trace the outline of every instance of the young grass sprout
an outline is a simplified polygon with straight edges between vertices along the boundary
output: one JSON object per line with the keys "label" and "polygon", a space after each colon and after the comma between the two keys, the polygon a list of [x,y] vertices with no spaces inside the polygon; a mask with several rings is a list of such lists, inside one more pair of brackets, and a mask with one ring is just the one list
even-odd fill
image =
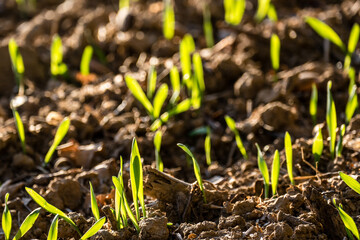
{"label": "young grass sprout", "polygon": [[175,105],[179,98],[181,89],[180,83],[180,79],[179,72],[176,66],[173,66],[171,70],[170,71],[170,79],[173,91],[173,93],[171,97],[170,102],[171,105]]}
{"label": "young grass sprout", "polygon": [[313,140],[312,151],[312,153],[314,157],[316,169],[318,169],[318,165],[320,158],[322,154],[323,148],[323,138],[321,128],[318,128],[317,132]]}
{"label": "young grass sprout", "polygon": [[207,129],[206,138],[205,136],[204,146],[206,158],[206,162],[209,167],[211,164],[211,132],[210,127],[205,128]]}
{"label": "young grass sprout", "polygon": [[5,240],[9,240],[10,238],[11,229],[12,225],[12,219],[10,211],[7,204],[9,196],[9,193],[6,193],[5,198],[5,205],[4,210],[2,216],[2,228],[5,236]]}
{"label": "young grass sprout", "polygon": [[[354,221],[343,209],[341,204],[339,204],[339,207],[336,203],[335,198],[333,199],[333,203],[337,209],[342,220],[344,224],[348,234],[350,234],[349,232],[350,230],[354,236],[358,239],[360,239],[360,235],[357,227]],[[354,239],[351,236],[351,234],[350,237],[350,239]]]}
{"label": "young grass sprout", "polygon": [[238,130],[236,128],[236,124],[235,122],[230,116],[226,115],[225,118],[225,120],[228,126],[233,133],[234,133],[237,146],[243,156],[247,161],[248,157],[248,156],[245,149],[239,134]]}
{"label": "young grass sprout", "polygon": [[38,217],[40,213],[41,208],[36,208],[38,209],[33,210],[25,219],[21,225],[14,238],[13,239],[13,240],[17,240],[24,236],[27,232],[27,231],[31,229]]}
{"label": "young grass sprout", "polygon": [[191,78],[192,74],[191,71],[191,56],[190,56],[193,51],[195,51],[195,44],[193,39],[191,35],[190,34],[186,34],[183,38],[180,43],[179,51],[180,57],[180,61],[182,72],[183,79],[183,83],[188,89],[190,92],[192,85]]}
{"label": "young grass sprout", "polygon": [[91,205],[92,212],[96,220],[96,221],[100,219],[100,215],[97,203],[95,194],[94,193],[93,187],[91,183],[92,182],[89,182],[90,188]]}
{"label": "young grass sprout", "polygon": [[344,64],[344,70],[349,70],[351,65],[351,60],[353,52],[354,52],[359,39],[360,32],[360,28],[358,24],[356,23],[355,23],[352,28],[350,34],[348,42],[347,53],[345,57]]}
{"label": "young grass sprout", "polygon": [[51,74],[55,77],[59,75],[65,75],[67,72],[67,67],[65,63],[63,63],[63,50],[61,38],[57,35],[55,35],[51,46],[51,64],[50,69],[51,67]]}
{"label": "young grass sprout", "polygon": [[58,220],[59,216],[60,215],[56,214],[52,221],[48,234],[47,240],[57,240],[58,232]]}
{"label": "young grass sprout", "polygon": [[355,84],[354,84],[350,93],[349,96],[346,106],[345,113],[345,118],[346,124],[348,124],[352,118],[355,112],[358,107],[358,103],[357,88]]}
{"label": "young grass sprout", "polygon": [[330,138],[330,151],[332,159],[334,159],[335,155],[335,145],[336,137],[337,119],[335,105],[331,93],[332,82],[330,80],[327,85],[327,99],[326,116],[326,120],[328,131]]}
{"label": "young grass sprout", "polygon": [[98,219],[88,230],[80,239],[81,240],[85,240],[91,237],[97,233],[102,227],[106,221],[106,217],[101,217],[103,218]]}
{"label": "young grass sprout", "polygon": [[21,144],[23,153],[26,154],[26,149],[25,136],[25,132],[23,123],[19,114],[17,110],[13,107],[12,106],[12,110],[15,121],[15,123],[17,130],[18,134]]}
{"label": "young grass sprout", "polygon": [[23,95],[25,90],[24,81],[24,73],[25,69],[22,56],[14,39],[12,38],[11,38],[8,44],[9,53],[11,61],[12,67],[15,77],[16,82],[18,86],[19,95]]}
{"label": "young grass sprout", "polygon": [[203,29],[205,36],[206,44],[208,48],[209,48],[213,47],[214,44],[213,29],[211,21],[211,13],[208,4],[204,4],[203,11]]}
{"label": "young grass sprout", "polygon": [[149,71],[147,79],[147,96],[150,101],[153,97],[155,92],[156,86],[157,76],[157,72],[154,66],[151,66],[149,70]]}
{"label": "young grass sprout", "polygon": [[270,0],[258,0],[258,6],[257,11],[255,17],[255,18],[257,22],[261,22],[266,16],[268,13],[269,8],[270,4]]}
{"label": "young grass sprout", "polygon": [[271,3],[270,2],[267,14],[268,18],[273,22],[277,22],[278,20],[277,12],[276,11],[275,6]]}
{"label": "young grass sprout", "polygon": [[156,131],[154,138],[155,153],[156,169],[157,169],[162,172],[163,170],[163,163],[160,154],[161,142],[162,138],[162,134],[160,130]]}
{"label": "young grass sprout", "polygon": [[339,130],[340,130],[339,139],[338,143],[337,141],[336,150],[336,156],[339,157],[340,157],[342,152],[343,146],[343,138],[345,134],[345,131],[346,129],[344,124],[342,124]]}
{"label": "young grass sprout", "polygon": [[81,74],[85,76],[89,75],[90,71],[90,64],[93,52],[93,50],[92,46],[88,45],[89,46],[86,46],[83,52],[83,53],[80,65],[80,70]]}
{"label": "young grass sprout", "polygon": [[53,154],[60,143],[67,133],[70,125],[70,119],[67,117],[65,117],[60,124],[55,135],[53,143],[47,153],[44,161],[45,165],[49,163]]}
{"label": "young grass sprout", "polygon": [[317,121],[317,109],[318,97],[318,93],[317,88],[315,83],[313,83],[312,86],[312,90],[311,97],[310,101],[309,110],[313,123],[313,125],[315,125]]}
{"label": "young grass sprout", "polygon": [[271,177],[272,190],[272,194],[273,196],[276,195],[277,191],[278,182],[280,170],[280,161],[279,152],[277,149],[274,154],[272,166]]}
{"label": "young grass sprout", "polygon": [[292,148],[291,137],[289,133],[287,131],[285,134],[284,146],[285,144],[285,151],[287,166],[288,173],[290,181],[292,185],[295,185],[295,183],[293,175],[293,165]]}
{"label": "young grass sprout", "polygon": [[260,148],[258,144],[256,142],[257,152],[258,157],[257,155],[258,165],[259,169],[262,175],[264,180],[265,198],[268,198],[269,196],[270,176],[269,178],[269,175],[268,168],[264,159]]}
{"label": "young grass sprout", "polygon": [[197,180],[200,190],[202,191],[204,203],[207,203],[206,199],[205,190],[204,188],[202,179],[201,174],[200,168],[197,161],[192,153],[188,148],[188,147],[183,144],[179,143],[176,145],[179,146],[192,160],[193,165],[194,169],[195,176]]}
{"label": "young grass sprout", "polygon": [[203,68],[201,57],[199,53],[195,53],[193,56],[194,74],[193,82],[192,87],[192,96],[191,96],[193,108],[196,109],[200,108],[203,95],[204,95],[205,87]]}
{"label": "young grass sprout", "polygon": [[278,71],[280,62],[280,42],[279,38],[276,34],[272,34],[271,38],[270,47],[270,53],[273,70],[276,71],[274,72]]}
{"label": "young grass sprout", "polygon": [[228,24],[234,25],[234,26],[239,24],[241,21],[243,17],[245,10],[246,5],[246,1],[244,0],[224,0],[225,20]]}
{"label": "young grass sprout", "polygon": [[175,16],[174,9],[173,5],[172,0],[164,0],[163,3],[164,7],[163,18],[163,34],[166,39],[170,40],[173,38],[175,30]]}
{"label": "young grass sprout", "polygon": [[339,174],[342,180],[352,189],[359,194],[360,194],[360,183],[350,176],[342,172],[339,172]]}

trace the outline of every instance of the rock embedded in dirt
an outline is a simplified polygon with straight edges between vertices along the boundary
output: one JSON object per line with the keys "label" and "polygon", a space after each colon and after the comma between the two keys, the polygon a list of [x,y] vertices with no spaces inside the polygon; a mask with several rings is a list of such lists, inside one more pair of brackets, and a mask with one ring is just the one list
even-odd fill
{"label": "rock embedded in dirt", "polygon": [[187,239],[190,234],[194,234],[198,235],[203,232],[205,231],[216,230],[217,228],[216,223],[214,222],[208,221],[204,221],[193,225],[193,224],[184,223],[180,224],[179,229],[182,234],[183,232],[183,236]]}
{"label": "rock embedded in dirt", "polygon": [[29,156],[23,153],[19,153],[13,156],[12,166],[16,168],[21,168],[27,170],[32,170],[35,166],[34,160]]}
{"label": "rock embedded in dirt", "polygon": [[234,215],[243,215],[250,212],[254,210],[255,206],[257,205],[253,198],[245,200],[236,202],[233,206],[229,213],[231,213]]}
{"label": "rock embedded in dirt", "polygon": [[293,230],[287,223],[283,222],[278,222],[280,223],[272,223],[267,226],[265,230],[264,235],[269,237],[269,240],[287,240],[292,239],[293,231]]}
{"label": "rock embedded in dirt", "polygon": [[220,229],[226,229],[235,227],[239,227],[243,231],[246,223],[244,218],[239,215],[230,215],[232,216],[226,217],[220,216],[218,227]]}
{"label": "rock embedded in dirt", "polygon": [[81,187],[78,181],[73,180],[68,178],[62,179],[55,178],[55,179],[50,182],[49,185],[49,190],[46,192],[45,197],[46,198],[51,196],[51,200],[48,201],[61,209],[65,207],[73,210],[77,208],[81,203],[82,194]]}
{"label": "rock embedded in dirt", "polygon": [[147,239],[151,239],[158,240],[167,239],[169,235],[169,231],[167,227],[168,219],[164,216],[161,217],[145,218],[140,221],[139,225],[141,230],[140,231],[139,238],[144,240]]}

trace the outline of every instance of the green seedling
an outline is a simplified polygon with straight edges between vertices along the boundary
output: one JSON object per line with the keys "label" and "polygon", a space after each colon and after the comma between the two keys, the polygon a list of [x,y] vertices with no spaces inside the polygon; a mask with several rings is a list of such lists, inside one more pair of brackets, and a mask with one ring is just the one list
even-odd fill
{"label": "green seedling", "polygon": [[193,56],[194,74],[192,88],[192,97],[191,95],[192,105],[194,109],[196,109],[200,108],[203,95],[204,95],[205,87],[203,68],[201,57],[199,53],[195,53]]}
{"label": "green seedling", "polygon": [[335,145],[336,137],[337,119],[335,105],[331,93],[332,82],[330,80],[327,85],[327,100],[326,115],[326,119],[328,131],[330,138],[330,151],[332,159],[334,159],[335,155]]}
{"label": "green seedling", "polygon": [[48,234],[47,240],[57,240],[58,232],[58,220],[59,216],[57,213],[52,221]]}
{"label": "green seedling", "polygon": [[197,161],[192,153],[188,148],[188,147],[183,144],[179,143],[176,145],[179,146],[192,160],[193,165],[194,169],[195,176],[199,185],[200,190],[202,191],[204,203],[207,203],[206,199],[205,190],[204,188],[202,179],[201,174],[200,168]]}
{"label": "green seedling", "polygon": [[357,88],[355,84],[354,84],[352,88],[352,90],[350,94],[346,105],[345,114],[345,118],[346,124],[348,124],[352,118],[355,112],[358,107],[358,103]]}
{"label": "green seedling", "polygon": [[154,120],[155,119],[159,118],[161,111],[163,105],[168,95],[168,85],[164,83],[159,87],[158,91],[157,91],[153,101],[153,112],[152,116]]}
{"label": "green seedling", "polygon": [[91,237],[97,233],[102,227],[106,221],[106,217],[102,217],[102,218],[96,221],[90,228],[80,239],[81,240],[85,240]]}
{"label": "green seedling", "polygon": [[214,46],[213,27],[212,28],[211,17],[211,13],[209,8],[207,4],[204,4],[203,11],[203,29],[205,36],[206,44],[208,48],[210,48]]}
{"label": "green seedling", "polygon": [[96,220],[96,221],[100,219],[100,215],[97,203],[95,194],[91,182],[89,182],[90,188],[91,205],[92,212]]}
{"label": "green seedling", "polygon": [[336,147],[336,156],[339,157],[340,157],[342,152],[343,146],[343,139],[345,132],[346,128],[345,130],[345,126],[343,123],[340,128],[340,132],[339,136],[340,134],[339,140]]}
{"label": "green seedling", "polygon": [[119,10],[123,8],[129,8],[130,4],[130,0],[119,0]]}
{"label": "green seedling", "polygon": [[160,130],[157,130],[154,137],[155,155],[156,165],[156,169],[157,169],[162,172],[163,170],[163,163],[160,154],[161,142],[162,138],[162,134]]}
{"label": "green seedling", "polygon": [[256,142],[257,151],[258,157],[257,155],[258,165],[259,169],[262,175],[264,180],[265,198],[268,198],[269,196],[269,191],[270,179],[269,175],[268,168],[264,159],[260,148],[258,144]]}
{"label": "green seedling", "polygon": [[22,56],[14,39],[12,38],[11,38],[8,44],[9,53],[11,61],[12,67],[15,77],[15,79],[19,89],[19,95],[23,95],[25,90],[24,81],[24,73],[25,69]]}
{"label": "green seedling", "polygon": [[224,0],[225,20],[228,24],[234,25],[234,26],[239,24],[241,21],[243,17],[245,11],[246,5],[246,1],[244,0]]}
{"label": "green seedling", "polygon": [[277,191],[278,182],[280,170],[280,161],[279,152],[277,149],[274,154],[272,166],[271,178],[272,190],[272,194],[273,196],[276,195]]}
{"label": "green seedling", "polygon": [[352,189],[359,194],[360,194],[360,183],[350,176],[342,172],[339,172],[339,174],[342,180]]}
{"label": "green seedling", "polygon": [[151,66],[148,73],[147,84],[147,96],[150,101],[153,97],[155,92],[156,86],[157,76],[157,72],[154,66]]}
{"label": "green seedling", "polygon": [[70,125],[70,119],[67,117],[65,117],[60,124],[55,135],[53,143],[47,153],[44,161],[45,165],[49,163],[53,154],[60,143],[67,133]]}
{"label": "green seedling", "polygon": [[239,134],[238,130],[236,128],[236,124],[235,122],[230,116],[226,115],[225,118],[225,120],[230,130],[234,133],[237,146],[243,156],[247,161],[248,157],[248,156],[245,149]]}
{"label": "green seedling", "polygon": [[270,0],[258,0],[258,6],[257,11],[255,17],[255,18],[257,22],[261,22],[266,16],[268,13],[269,8],[270,4]]}
{"label": "green seedling", "polygon": [[206,157],[206,162],[209,167],[211,164],[211,132],[210,127],[207,127],[206,130],[207,130],[205,139],[204,144],[205,153]]}
{"label": "green seedling", "polygon": [[[136,218],[132,212],[129,204],[126,198],[126,194],[124,190],[124,187],[122,177],[122,175],[120,179],[114,176],[113,175],[112,180],[116,188],[116,190],[121,197],[121,209],[125,208],[126,212],[136,229],[138,233],[140,232],[140,228],[138,224],[138,222]],[[126,219],[126,215],[122,215],[122,218],[125,226]]]}
{"label": "green seedling", "polygon": [[24,236],[27,232],[27,231],[31,229],[38,217],[40,213],[41,208],[36,208],[38,209],[33,210],[25,219],[21,225],[14,238],[13,239],[13,240],[17,240]]}
{"label": "green seedling", "polygon": [[19,114],[17,110],[13,107],[12,106],[12,110],[15,121],[15,123],[22,148],[24,154],[26,154],[26,149],[25,136],[25,132],[23,123]]}
{"label": "green seedling", "polygon": [[349,82],[348,93],[350,96],[353,88],[353,87],[355,84],[356,73],[354,68],[352,67],[351,66],[348,72],[349,80],[350,80]]}
{"label": "green seedling", "polygon": [[[354,236],[358,239],[360,239],[360,235],[357,227],[354,221],[343,209],[341,204],[339,204],[339,207],[336,203],[336,201],[337,200],[333,199],[333,203],[337,209],[342,220],[344,224],[348,234],[351,234],[348,232],[351,231]],[[352,239],[351,235],[350,235],[350,239]]]}
{"label": "green seedling", "polygon": [[118,178],[115,177],[115,181],[118,181],[119,187],[120,188],[118,191],[116,185],[115,188],[116,188],[115,195],[115,215],[114,213],[117,223],[117,229],[119,230],[122,228],[127,226],[127,216],[125,204],[125,200],[127,203],[126,196],[124,201],[123,197],[123,188],[124,190],[122,173],[123,171],[123,159],[121,155],[120,157],[120,170],[118,174]]}
{"label": "green seedling", "polygon": [[4,210],[2,216],[2,228],[5,236],[5,240],[9,240],[10,238],[11,229],[12,225],[12,219],[10,211],[7,204],[9,196],[9,193],[6,193],[5,198],[5,205]]}
{"label": "green seedling", "polygon": [[318,169],[318,165],[320,158],[322,154],[323,148],[323,138],[321,129],[319,128],[313,140],[312,151],[312,153],[314,157],[316,169]]}
{"label": "green seedling", "polygon": [[285,151],[287,166],[288,173],[290,181],[292,185],[295,185],[293,174],[293,161],[292,152],[293,154],[292,148],[291,137],[289,133],[287,131],[285,134],[284,146],[285,144]]}
{"label": "green seedling", "polygon": [[180,55],[180,60],[182,71],[182,77],[183,75],[182,83],[189,89],[187,90],[191,90],[192,85],[191,76],[192,76],[191,69],[191,53],[196,50],[195,49],[195,44],[193,39],[191,35],[190,34],[186,34],[183,38],[180,43],[179,51]]}
{"label": "green seedling", "polygon": [[358,24],[356,23],[355,23],[352,28],[350,34],[348,42],[347,53],[345,57],[344,64],[344,68],[345,70],[349,70],[351,65],[351,59],[353,52],[354,52],[359,39],[360,32],[360,28]]}
{"label": "green seedling", "polygon": [[51,67],[50,65],[51,70],[51,74],[55,77],[61,75],[65,75],[67,72],[67,67],[65,63],[63,63],[63,50],[61,38],[57,35],[55,35],[52,42],[51,49]]}
{"label": "green seedling", "polygon": [[77,231],[80,236],[82,235],[80,231],[74,222],[63,212],[54,206],[50,204],[41,196],[33,190],[31,188],[25,187],[25,189],[32,199],[41,207],[47,211],[55,215],[57,214],[67,222]]}
{"label": "green seedling", "polygon": [[153,107],[151,103],[146,96],[139,83],[133,78],[128,75],[126,76],[125,77],[125,81],[127,86],[136,99],[140,102],[151,116],[152,116],[153,112]]}
{"label": "green seedling", "polygon": [[131,154],[130,159],[130,176],[132,192],[133,200],[136,214],[136,218],[138,222],[140,219],[139,206],[138,201],[139,201],[142,208],[143,216],[145,219],[146,217],[146,212],[144,199],[143,188],[143,171],[142,166],[141,159],[138,147],[137,142],[135,138],[133,138]]}
{"label": "green seedling", "polygon": [[277,22],[278,20],[277,12],[276,11],[275,6],[271,3],[270,2],[267,14],[268,18],[273,22]]}
{"label": "green seedling", "polygon": [[271,38],[270,47],[270,53],[273,70],[276,71],[274,72],[278,71],[280,62],[280,41],[279,37],[275,34],[272,34]]}
{"label": "green seedling", "polygon": [[171,97],[170,102],[171,105],[175,105],[179,98],[181,89],[180,82],[180,77],[179,72],[176,66],[173,66],[171,70],[170,71],[170,79],[173,91],[173,93]]}
{"label": "green seedling", "polygon": [[80,65],[80,70],[81,74],[85,76],[89,75],[90,71],[90,64],[93,52],[93,47],[89,45],[87,45],[84,50],[83,53]]}
{"label": "green seedling", "polygon": [[318,91],[315,83],[313,83],[312,86],[312,90],[310,102],[309,109],[310,115],[312,119],[313,123],[313,125],[315,125],[317,121],[317,111],[318,95]]}
{"label": "green seedling", "polygon": [[174,8],[172,2],[172,0],[164,0],[163,3],[164,7],[163,18],[163,34],[166,39],[170,40],[173,38],[175,30],[175,17]]}

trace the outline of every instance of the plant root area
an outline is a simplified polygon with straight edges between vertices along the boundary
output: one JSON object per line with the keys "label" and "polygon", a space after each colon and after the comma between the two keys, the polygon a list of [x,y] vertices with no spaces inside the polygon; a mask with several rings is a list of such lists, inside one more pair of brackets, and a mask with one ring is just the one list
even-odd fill
{"label": "plant root area", "polygon": [[[303,20],[307,16],[317,17],[331,26],[346,44],[353,24],[360,22],[360,3],[356,0],[299,0],[293,1],[273,0],[279,20],[272,23],[268,18],[258,23],[254,18],[258,3],[254,0],[246,1],[246,10],[241,23],[234,27],[224,21],[223,1],[215,0],[208,1],[213,25],[215,46],[207,49],[203,30],[202,1],[175,0],[175,37],[171,40],[164,39],[162,31],[163,1],[132,1],[128,10],[118,11],[118,1],[54,0],[38,0],[36,9],[19,9],[14,0],[0,2],[0,212],[3,213],[5,193],[10,193],[8,204],[13,220],[11,237],[15,234],[24,218],[38,206],[25,191],[25,187],[32,188],[50,203],[68,214],[83,234],[95,221],[91,210],[89,182],[93,185],[101,216],[107,216],[107,222],[91,239],[332,239],[345,239],[346,230],[338,212],[332,202],[334,198],[360,227],[360,195],[349,188],[339,177],[339,170],[360,180],[360,115],[356,113],[346,128],[342,155],[332,160],[329,150],[328,132],[326,122],[326,86],[329,79],[333,82],[331,90],[337,110],[338,126],[345,122],[345,108],[348,97],[349,79],[342,66],[345,55],[337,46],[330,44],[330,51],[324,51],[324,40]],[[154,133],[150,129],[152,121],[145,109],[126,87],[125,74],[137,79],[145,92],[149,69],[154,65],[158,75],[158,84],[167,83],[172,93],[169,74],[172,65],[180,69],[179,42],[186,33],[192,34],[202,59],[206,89],[199,109],[192,109],[170,118],[160,129],[163,133],[160,154],[164,164],[164,172],[157,171],[155,165]],[[128,227],[118,230],[111,210],[114,206],[114,190],[112,179],[120,171],[120,155],[124,160],[124,176],[127,198],[133,210],[129,170],[131,146],[133,137],[137,139],[143,164],[144,190],[147,218],[141,219],[139,234],[130,221]],[[274,152],[277,148],[280,153],[280,175],[277,195],[264,198],[264,185],[262,175],[258,169],[255,143],[259,144],[270,171]],[[308,110],[313,82],[317,85],[319,93],[317,127],[323,131],[324,149],[316,171],[312,149],[314,126]],[[12,37],[17,42],[25,64],[25,94],[19,97],[8,51],[8,42]],[[50,73],[50,46],[55,33],[62,38],[64,54],[63,62],[68,66],[68,78],[52,77]],[[54,215],[42,209],[38,219],[23,239],[46,239]],[[58,124],[67,116],[71,119],[70,128],[48,165],[44,166],[44,158],[53,141]],[[207,200],[205,204],[195,177],[192,164],[176,143],[187,144],[199,163]],[[286,130],[290,133],[293,145],[293,168],[295,185],[291,185],[288,175],[284,147],[284,137]],[[270,36],[276,32],[281,42],[280,67],[276,74],[272,69],[270,58]],[[23,153],[10,106],[11,101],[16,102],[18,111],[24,123],[26,140],[26,154]],[[245,161],[237,147],[234,135],[226,125],[225,114],[233,118],[249,156]],[[93,45],[94,52],[90,67],[91,74],[85,77],[79,73],[82,52],[86,45]],[[204,146],[205,134],[191,134],[193,130],[205,126],[211,128],[211,166],[206,164]],[[67,223],[60,218],[58,238],[63,239],[80,239],[79,234]],[[359,56],[355,50],[352,65],[358,72],[360,64]],[[186,99],[187,93],[183,88],[179,98]],[[4,233],[0,230],[0,239],[4,239]],[[165,103],[162,112],[168,110]]]}

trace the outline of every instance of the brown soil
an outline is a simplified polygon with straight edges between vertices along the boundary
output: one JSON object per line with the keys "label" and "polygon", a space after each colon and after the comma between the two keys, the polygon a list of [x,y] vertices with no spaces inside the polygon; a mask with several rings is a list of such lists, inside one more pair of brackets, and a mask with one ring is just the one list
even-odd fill
{"label": "brown soil", "polygon": [[[170,41],[162,37],[162,1],[140,1],[131,3],[130,11],[118,13],[118,1],[53,0],[49,1],[38,0],[36,10],[28,12],[20,11],[13,0],[0,3],[0,204],[6,193],[10,193],[9,207],[13,218],[13,236],[24,218],[38,206],[25,191],[25,186],[34,189],[52,204],[69,214],[83,234],[94,222],[90,207],[89,180],[93,185],[102,214],[108,217],[107,223],[92,239],[342,239],[347,234],[339,215],[331,200],[335,198],[360,227],[360,196],[350,189],[339,177],[338,170],[359,178],[360,162],[360,115],[355,115],[345,131],[343,156],[331,161],[327,140],[316,175],[312,150],[313,126],[308,110],[312,82],[317,84],[319,91],[318,120],[325,140],[328,136],[325,120],[327,80],[333,80],[332,91],[337,110],[338,125],[345,122],[344,112],[347,99],[348,76],[342,72],[343,53],[331,44],[329,60],[324,62],[323,40],[304,21],[304,16],[314,16],[326,22],[347,42],[352,25],[360,22],[360,4],[358,0],[330,1],[293,1],[273,0],[280,20],[275,24],[267,20],[257,24],[254,19],[258,1],[249,0],[243,21],[236,27],[225,24],[222,1],[210,0],[216,45],[210,49],[206,47],[202,26],[202,1],[175,0],[176,24],[175,37]],[[178,51],[180,41],[185,33],[192,33],[203,60],[206,91],[200,110],[190,110],[171,118],[161,129],[163,133],[161,156],[164,162],[164,174],[155,170],[153,134],[149,129],[152,122],[142,105],[135,99],[127,88],[124,79],[125,74],[132,74],[146,89],[146,77],[151,64],[155,64],[158,74],[158,81],[169,83],[169,63],[180,66]],[[113,207],[112,177],[119,172],[119,157],[124,156],[125,182],[129,179],[129,158],[133,136],[137,138],[144,166],[144,188],[149,218],[141,220],[139,235],[131,225],[125,229],[117,230],[109,207]],[[16,39],[25,63],[26,89],[24,102],[17,108],[25,125],[27,155],[22,153],[9,103],[17,92],[7,48],[8,41],[12,36]],[[270,168],[274,151],[280,150],[281,165],[278,195],[264,200],[262,175],[258,169],[255,143],[259,144]],[[68,65],[70,75],[69,79],[52,79],[49,72],[51,38],[56,32],[61,36],[64,47],[64,62]],[[57,126],[66,115],[71,118],[71,127],[48,167],[42,167],[43,159],[52,142]],[[204,203],[191,166],[187,163],[185,154],[175,143],[183,143],[190,147],[200,164],[208,202]],[[33,228],[25,235],[23,239],[46,239],[53,216],[43,210]],[[279,35],[281,42],[281,65],[275,82],[269,55],[270,35],[274,32]],[[285,131],[289,132],[293,140],[295,186],[291,186],[287,173],[283,143]],[[92,78],[77,77],[82,51],[88,43],[96,48],[91,64]],[[234,137],[224,122],[225,114],[234,118],[250,158],[245,161],[236,146]],[[211,126],[212,165],[206,166],[204,148],[204,135],[190,136],[190,131],[203,126]],[[63,239],[78,239],[77,233],[65,221],[59,220],[59,237]],[[357,70],[360,64],[357,52],[352,63]],[[131,189],[127,188],[128,199],[131,203]]]}

